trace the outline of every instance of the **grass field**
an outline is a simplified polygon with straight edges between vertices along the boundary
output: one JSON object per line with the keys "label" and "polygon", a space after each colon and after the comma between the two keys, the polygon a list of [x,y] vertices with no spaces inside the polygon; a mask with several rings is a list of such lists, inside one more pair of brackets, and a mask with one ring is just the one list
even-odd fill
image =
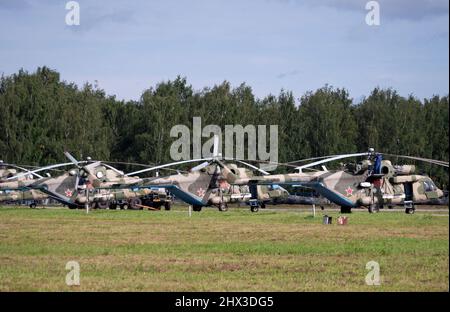
{"label": "grass field", "polygon": [[[0,211],[0,291],[392,291],[449,291],[449,228],[448,209],[443,216],[427,213],[406,214],[399,212],[372,214],[360,212],[349,215],[349,224],[345,226],[335,224],[337,212],[328,212],[334,219],[333,225],[322,225],[322,211],[314,219],[309,212],[271,211],[250,212],[246,209],[233,209],[223,214],[212,208],[189,216],[186,209],[179,208],[171,211],[120,211],[98,210],[86,215],[83,210],[11,208],[2,207]],[[366,263],[372,260],[380,264],[381,286],[366,286]],[[65,265],[70,259],[80,263],[80,286],[67,286]]]}

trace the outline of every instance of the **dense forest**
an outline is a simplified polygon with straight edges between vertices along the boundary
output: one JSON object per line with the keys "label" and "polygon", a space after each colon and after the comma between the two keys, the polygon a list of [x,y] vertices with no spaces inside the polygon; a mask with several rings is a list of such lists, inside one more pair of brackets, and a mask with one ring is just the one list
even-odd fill
{"label": "dense forest", "polygon": [[[139,101],[120,101],[89,83],[81,87],[61,80],[59,73],[46,67],[41,67],[33,74],[20,69],[18,73],[0,78],[0,159],[13,163],[43,165],[67,160],[63,156],[64,149],[70,151],[78,158],[90,156],[96,159],[139,162],[148,164],[171,162],[169,148],[176,138],[170,137],[169,131],[174,125],[183,124],[191,128],[193,116],[202,117],[202,125],[215,124],[221,126],[239,124],[244,125],[277,124],[279,128],[279,161],[284,162],[316,156],[366,151],[368,147],[388,153],[418,156],[448,161],[449,151],[449,96],[437,96],[421,100],[413,96],[402,97],[395,90],[376,88],[358,103],[351,98],[347,90],[325,86],[315,91],[308,92],[296,99],[292,92],[281,90],[278,95],[268,95],[261,99],[255,97],[250,86],[243,84],[234,88],[227,82],[197,91],[182,77],[160,83],[143,91]],[[442,187],[448,188],[448,171],[434,166],[421,164],[419,169],[434,177]]]}

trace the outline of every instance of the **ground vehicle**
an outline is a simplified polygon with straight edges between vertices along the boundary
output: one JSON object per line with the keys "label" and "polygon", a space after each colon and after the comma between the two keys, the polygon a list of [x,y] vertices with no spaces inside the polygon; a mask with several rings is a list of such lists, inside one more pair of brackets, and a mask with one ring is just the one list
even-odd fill
{"label": "ground vehicle", "polygon": [[[105,209],[132,209],[137,210],[149,207],[160,209],[163,205],[166,210],[171,210],[172,196],[167,193],[165,189],[152,189],[148,188],[146,189],[133,190],[127,189],[110,190],[108,189],[93,189],[89,190],[89,201],[92,208]],[[78,196],[78,202],[86,202],[86,196],[81,192]],[[72,206],[69,208],[76,208],[78,207]]]}

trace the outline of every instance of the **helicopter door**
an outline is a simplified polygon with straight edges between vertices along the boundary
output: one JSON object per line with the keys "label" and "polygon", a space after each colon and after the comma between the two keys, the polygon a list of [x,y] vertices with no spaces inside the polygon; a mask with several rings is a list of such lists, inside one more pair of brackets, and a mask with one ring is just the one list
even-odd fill
{"label": "helicopter door", "polygon": [[413,199],[413,190],[412,183],[410,182],[406,182],[408,183],[404,183],[405,199],[405,201],[412,201]]}

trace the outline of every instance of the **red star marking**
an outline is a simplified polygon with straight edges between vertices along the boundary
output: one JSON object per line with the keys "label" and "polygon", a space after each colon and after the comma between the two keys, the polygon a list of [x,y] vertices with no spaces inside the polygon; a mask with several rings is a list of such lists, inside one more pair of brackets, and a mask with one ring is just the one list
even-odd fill
{"label": "red star marking", "polygon": [[93,187],[92,183],[90,183],[92,182],[88,180],[86,183],[86,187],[89,189],[92,189]]}
{"label": "red star marking", "polygon": [[73,193],[70,189],[67,189],[65,192],[66,197],[72,197]]}
{"label": "red star marking", "polygon": [[222,189],[229,189],[230,185],[226,180],[222,180],[220,181],[219,182],[219,187]]}
{"label": "red star marking", "polygon": [[353,190],[349,185],[349,188],[348,186],[346,190],[345,188],[346,196],[352,196],[353,194]]}
{"label": "red star marking", "polygon": [[197,190],[197,195],[200,197],[204,197],[205,193],[206,193],[204,189],[202,188],[201,188]]}

